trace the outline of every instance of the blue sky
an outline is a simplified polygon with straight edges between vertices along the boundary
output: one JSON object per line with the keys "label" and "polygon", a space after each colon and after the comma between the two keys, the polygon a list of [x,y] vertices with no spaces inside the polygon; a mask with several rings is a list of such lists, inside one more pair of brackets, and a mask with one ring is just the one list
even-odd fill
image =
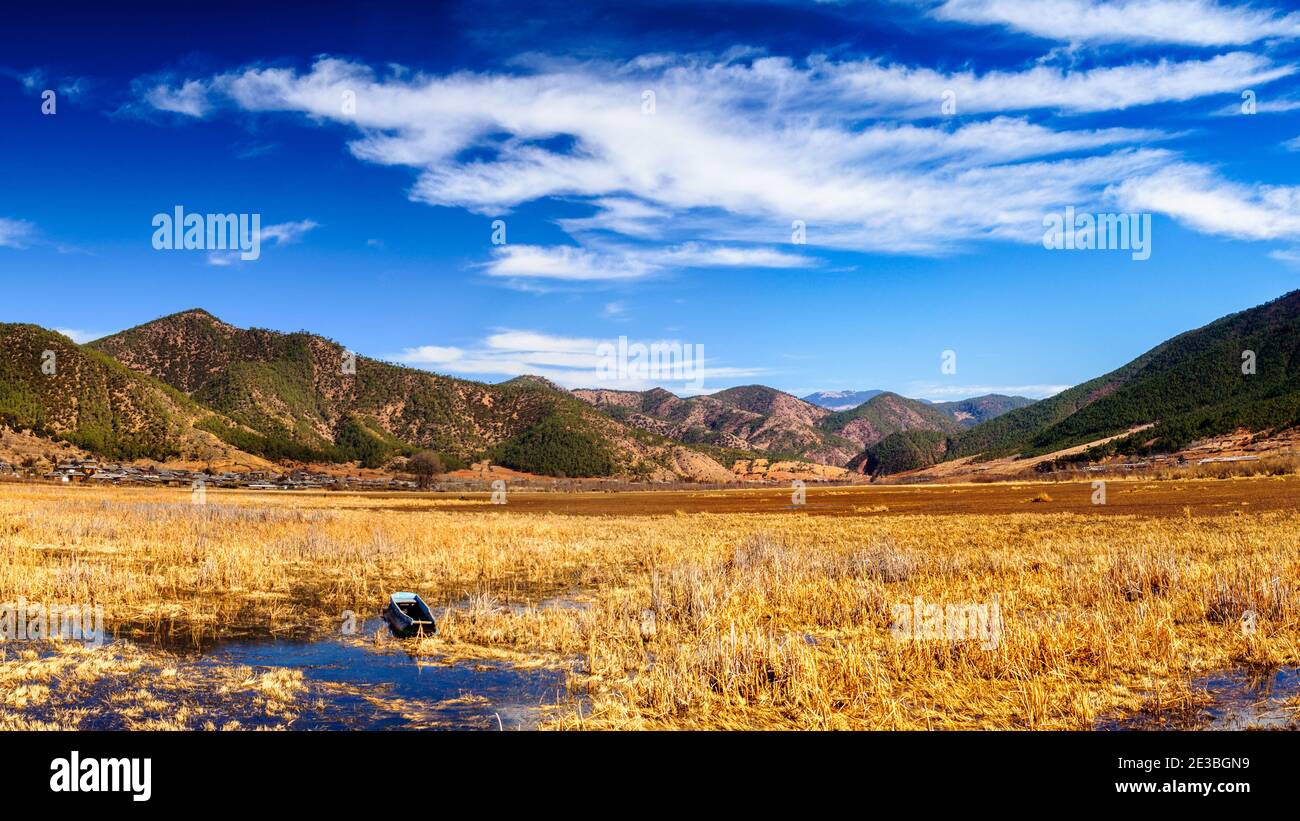
{"label": "blue sky", "polygon": [[[92,338],[197,305],[236,325],[321,332],[363,354],[489,382],[536,372],[567,386],[696,388],[668,379],[602,382],[593,361],[603,340],[675,341],[704,347],[704,391],[758,382],[793,391],[883,388],[938,401],[992,391],[1042,396],[1110,370],[1172,335],[1295,289],[1300,264],[1300,15],[1277,3],[1235,4],[1196,0],[1053,0],[960,0],[818,3],[732,0],[712,3],[452,3],[354,10],[327,3],[310,13],[233,2],[211,9],[142,5],[129,14],[89,6],[44,19],[35,8],[13,9],[0,37],[0,276],[5,277],[0,321],[32,322]],[[250,262],[203,250],[155,250],[151,220],[179,205],[188,212],[261,214],[262,256]],[[1065,209],[1151,215],[1150,259],[1121,250],[1047,250],[1042,220]],[[956,351],[957,373],[941,373],[941,353]],[[493,220],[505,221],[506,244],[493,245]],[[44,91],[54,91],[55,113],[42,114]],[[805,224],[806,243],[793,242],[795,221]]]}

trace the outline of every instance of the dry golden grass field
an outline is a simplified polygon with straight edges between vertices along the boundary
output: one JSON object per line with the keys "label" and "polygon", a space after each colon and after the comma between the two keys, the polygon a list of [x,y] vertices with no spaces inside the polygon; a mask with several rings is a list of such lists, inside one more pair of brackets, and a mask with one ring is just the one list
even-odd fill
{"label": "dry golden grass field", "polygon": [[[401,643],[415,663],[491,662],[524,669],[561,671],[567,692],[549,700],[541,720],[547,728],[1085,729],[1139,712],[1155,725],[1194,726],[1207,697],[1192,682],[1222,671],[1268,671],[1300,664],[1300,483],[1295,477],[1109,483],[1106,505],[1093,505],[1089,483],[810,488],[804,507],[791,506],[789,490],[600,494],[515,493],[501,506],[479,496],[207,491],[206,504],[192,504],[189,491],[0,484],[0,601],[99,604],[114,640],[97,649],[66,641],[0,643],[0,728],[94,727],[106,712],[123,728],[298,727],[335,692],[300,670],[215,664],[188,648],[240,638],[337,634],[344,610],[373,615],[391,590],[415,590],[444,612],[438,637]],[[419,725],[420,706],[362,690],[352,695]],[[358,647],[390,647],[395,639],[363,634],[350,640]]]}

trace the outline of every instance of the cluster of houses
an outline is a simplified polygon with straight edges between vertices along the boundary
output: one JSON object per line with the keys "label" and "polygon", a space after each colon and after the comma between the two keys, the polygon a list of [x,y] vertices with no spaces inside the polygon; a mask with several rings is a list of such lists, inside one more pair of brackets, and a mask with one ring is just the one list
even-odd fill
{"label": "cluster of houses", "polygon": [[[192,487],[201,482],[206,487],[233,487],[270,490],[286,490],[332,488],[373,489],[394,489],[415,488],[415,482],[394,477],[370,478],[336,476],[300,470],[279,474],[264,471],[211,473],[178,469],[103,463],[93,459],[63,461],[52,470],[39,476],[46,480],[67,483],[101,483],[117,485],[144,485]],[[12,466],[0,461],[0,475],[17,472]]]}
{"label": "cluster of houses", "polygon": [[[1116,469],[1124,470],[1148,467],[1154,464],[1169,463],[1174,461],[1168,456],[1154,456],[1149,460],[1143,461],[1087,466],[1084,470],[1094,472]],[[1200,458],[1195,461],[1196,466],[1214,463],[1227,463],[1257,461],[1261,460],[1258,455],[1236,455],[1234,456],[1224,456]],[[1177,460],[1177,466],[1181,467],[1192,464],[1192,461],[1180,456]]]}

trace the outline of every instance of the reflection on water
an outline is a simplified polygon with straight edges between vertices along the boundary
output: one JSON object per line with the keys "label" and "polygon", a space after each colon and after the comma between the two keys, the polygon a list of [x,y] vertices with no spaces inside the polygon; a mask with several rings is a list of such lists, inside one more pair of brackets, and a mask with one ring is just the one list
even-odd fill
{"label": "reflection on water", "polygon": [[[530,729],[544,716],[544,708],[568,701],[564,671],[537,669],[523,670],[492,662],[439,663],[417,660],[404,651],[400,642],[389,641],[378,646],[361,637],[330,636],[314,640],[252,640],[219,643],[202,654],[198,664],[243,665],[259,670],[285,668],[301,670],[306,681],[314,685],[292,726],[296,729],[386,729],[409,728],[488,729]],[[386,629],[380,619],[367,620],[360,635],[364,637]]]}
{"label": "reflection on water", "polygon": [[1300,711],[1300,667],[1291,667],[1264,674],[1240,673],[1236,675],[1228,674],[1210,677],[1202,685],[1215,702],[1208,709],[1209,718],[1208,729],[1236,730],[1253,728],[1296,729]]}
{"label": "reflection on water", "polygon": [[1300,729],[1300,667],[1284,667],[1273,671],[1236,670],[1219,673],[1192,682],[1194,689],[1206,697],[1208,704],[1187,714],[1172,715],[1145,710],[1132,715],[1099,722],[1098,729],[1112,730],[1189,729],[1225,730],[1266,729]]}

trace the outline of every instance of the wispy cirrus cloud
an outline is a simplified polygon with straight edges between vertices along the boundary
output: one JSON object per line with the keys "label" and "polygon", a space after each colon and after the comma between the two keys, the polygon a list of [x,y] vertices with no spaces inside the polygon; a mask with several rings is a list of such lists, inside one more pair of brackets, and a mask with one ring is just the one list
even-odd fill
{"label": "wispy cirrus cloud", "polygon": [[778,269],[803,268],[815,265],[817,260],[806,255],[768,248],[753,248],[703,244],[695,241],[677,246],[654,251],[647,255],[656,264],[672,267],[706,268],[727,267]]}
{"label": "wispy cirrus cloud", "polygon": [[213,109],[206,84],[198,80],[187,80],[174,87],[163,83],[156,84],[144,91],[144,102],[156,110],[199,118],[206,116]]}
{"label": "wispy cirrus cloud", "polygon": [[633,279],[645,276],[653,270],[646,262],[624,255],[603,254],[575,246],[506,245],[493,248],[493,257],[485,269],[490,276],[512,278],[532,278],[574,281],[596,281]]}
{"label": "wispy cirrus cloud", "polygon": [[23,249],[29,247],[36,238],[35,226],[29,221],[0,217],[0,247]]}
{"label": "wispy cirrus cloud", "polygon": [[494,248],[493,258],[485,268],[490,276],[499,277],[586,281],[634,279],[677,268],[800,268],[816,264],[816,260],[805,255],[767,248],[717,245],[691,242],[665,248],[614,247],[595,250],[572,246],[507,245]]}
{"label": "wispy cirrus cloud", "polygon": [[1242,184],[1218,178],[1211,170],[1197,165],[1179,164],[1115,185],[1111,192],[1122,208],[1137,211],[1154,211],[1166,214],[1198,231],[1248,240],[1300,239],[1300,186]]}
{"label": "wispy cirrus cloud", "polygon": [[1096,43],[1170,43],[1204,47],[1245,45],[1268,39],[1294,39],[1300,36],[1300,13],[1287,13],[1263,6],[1246,4],[1227,5],[1211,0],[947,0],[929,11],[937,19],[963,23],[998,25],[1020,32],[1057,41]]}
{"label": "wispy cirrus cloud", "polygon": [[946,73],[927,68],[912,68],[872,61],[839,65],[824,71],[828,77],[863,96],[865,111],[882,115],[895,110],[917,118],[937,115],[942,91],[953,91],[958,112],[983,114],[1044,109],[1076,114],[1123,110],[1163,102],[1182,102],[1207,95],[1234,92],[1252,85],[1263,85],[1296,73],[1295,66],[1276,64],[1265,57],[1247,52],[1232,52],[1201,60],[1162,60],[1074,70],[1042,65],[1019,71],[962,72]]}
{"label": "wispy cirrus cloud", "polygon": [[[694,257],[708,252],[719,266],[734,252],[739,265],[783,268],[793,224],[804,223],[811,245],[874,252],[943,255],[982,240],[1041,241],[1041,217],[1067,203],[1100,207],[1116,182],[1145,177],[1183,161],[1177,153],[1154,144],[1176,136],[1151,128],[1060,128],[1001,113],[1045,110],[1072,115],[1183,101],[1255,87],[1295,74],[1296,67],[1243,51],[1198,60],[1164,60],[1073,70],[1041,65],[1021,70],[945,72],[869,59],[835,61],[828,58],[645,56],[621,62],[524,58],[513,71],[429,75],[395,70],[385,75],[357,62],[321,57],[307,70],[254,67],[148,89],[143,97],[202,118],[226,109],[297,114],[356,127],[349,149],[363,161],[415,169],[412,200],[496,216],[527,202],[554,198],[588,204],[592,214],[558,221],[579,246],[510,246],[493,250],[483,268],[489,275],[519,283],[635,280],[674,267],[703,267]],[[625,244],[673,243],[678,257],[610,247],[610,234]],[[714,246],[766,246],[772,267],[758,251],[682,251],[682,246],[707,240]],[[935,121],[946,91],[951,93],[962,120]]]}
{"label": "wispy cirrus cloud", "polygon": [[284,245],[296,243],[309,232],[320,226],[318,222],[308,219],[275,224],[262,227],[261,236],[263,241],[270,241],[276,244]]}
{"label": "wispy cirrus cloud", "polygon": [[1289,248],[1285,249],[1278,249],[1270,252],[1269,256],[1274,259],[1291,266],[1300,268],[1300,248]]}
{"label": "wispy cirrus cloud", "polygon": [[1244,91],[1240,101],[1228,103],[1212,112],[1215,117],[1224,117],[1241,116],[1247,113],[1247,107],[1250,115],[1287,113],[1293,111],[1300,110],[1300,98],[1290,94],[1286,94],[1275,97],[1265,97],[1261,99],[1258,95],[1251,96],[1254,92]]}
{"label": "wispy cirrus cloud", "polygon": [[9,77],[19,82],[29,92],[55,91],[60,95],[75,99],[85,94],[91,85],[91,81],[84,77],[56,75],[43,68],[35,68],[24,70],[0,67],[0,77]]}
{"label": "wispy cirrus cloud", "polygon": [[0,248],[11,248],[19,251],[34,248],[54,251],[60,254],[92,254],[84,248],[55,240],[46,235],[32,222],[19,219],[0,217]]}
{"label": "wispy cirrus cloud", "polygon": [[[261,244],[286,245],[297,243],[309,232],[319,227],[319,223],[309,219],[262,226],[259,235]],[[207,258],[208,264],[221,267],[233,266],[243,262],[240,249],[210,251]]]}

